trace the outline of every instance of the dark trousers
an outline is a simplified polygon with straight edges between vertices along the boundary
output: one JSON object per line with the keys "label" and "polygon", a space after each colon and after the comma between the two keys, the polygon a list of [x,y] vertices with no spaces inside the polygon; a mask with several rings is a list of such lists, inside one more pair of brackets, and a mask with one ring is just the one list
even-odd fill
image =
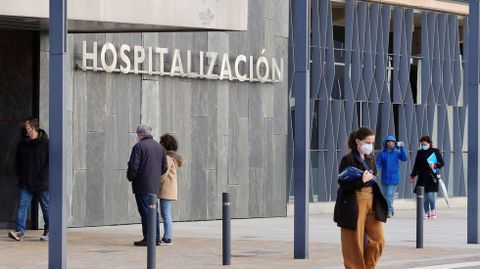
{"label": "dark trousers", "polygon": [[[137,205],[138,211],[141,217],[142,229],[143,237],[145,241],[147,238],[147,228],[148,206],[148,195],[144,194],[135,194],[135,197]],[[159,218],[159,214],[158,209],[156,211],[156,242],[160,241],[160,233]],[[158,205],[157,206],[156,208],[158,208]]]}

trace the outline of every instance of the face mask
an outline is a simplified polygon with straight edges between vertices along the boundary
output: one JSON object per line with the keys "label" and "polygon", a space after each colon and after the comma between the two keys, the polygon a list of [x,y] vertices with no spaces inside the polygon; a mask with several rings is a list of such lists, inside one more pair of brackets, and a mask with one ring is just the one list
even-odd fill
{"label": "face mask", "polygon": [[363,144],[360,148],[360,150],[364,153],[368,155],[372,153],[373,149],[373,144]]}
{"label": "face mask", "polygon": [[421,148],[423,150],[428,150],[429,148],[429,146],[427,145],[422,145]]}

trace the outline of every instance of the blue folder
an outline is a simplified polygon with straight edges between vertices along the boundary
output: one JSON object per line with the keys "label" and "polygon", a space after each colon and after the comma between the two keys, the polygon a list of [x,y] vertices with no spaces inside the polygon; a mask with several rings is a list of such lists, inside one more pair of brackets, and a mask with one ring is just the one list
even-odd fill
{"label": "blue folder", "polygon": [[[353,166],[350,166],[346,168],[338,175],[338,179],[341,181],[343,181],[348,182],[357,180],[361,178],[362,178],[364,171],[361,170]],[[375,177],[368,183],[372,184],[375,181],[376,177]]]}
{"label": "blue folder", "polygon": [[[436,164],[437,162],[437,158],[435,154],[436,153],[432,153],[427,159],[427,162],[430,164]],[[436,173],[440,170],[437,168],[432,168],[432,170],[435,174]]]}

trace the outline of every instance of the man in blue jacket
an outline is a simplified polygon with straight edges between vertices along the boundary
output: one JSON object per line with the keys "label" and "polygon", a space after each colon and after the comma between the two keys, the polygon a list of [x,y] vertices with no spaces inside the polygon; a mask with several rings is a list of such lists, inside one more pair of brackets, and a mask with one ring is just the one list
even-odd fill
{"label": "man in blue jacket", "polygon": [[[160,181],[161,175],[167,171],[167,165],[166,152],[163,146],[153,139],[152,134],[152,127],[145,125],[138,125],[136,133],[138,142],[133,146],[128,164],[127,179],[132,183],[132,187],[135,197],[139,214],[141,218],[143,239],[139,241],[134,242],[134,246],[147,246],[147,226],[148,204],[148,195],[153,194],[157,195],[160,189]],[[157,209],[156,232],[156,239],[157,245],[160,245],[159,216]]]}
{"label": "man in blue jacket", "polygon": [[394,198],[398,185],[400,181],[400,161],[407,161],[407,157],[404,143],[399,141],[398,145],[394,136],[387,136],[384,141],[384,147],[382,151],[377,155],[376,159],[376,163],[377,169],[381,174],[382,191],[387,201],[388,205],[388,213],[387,217],[391,218],[394,214],[393,204]]}

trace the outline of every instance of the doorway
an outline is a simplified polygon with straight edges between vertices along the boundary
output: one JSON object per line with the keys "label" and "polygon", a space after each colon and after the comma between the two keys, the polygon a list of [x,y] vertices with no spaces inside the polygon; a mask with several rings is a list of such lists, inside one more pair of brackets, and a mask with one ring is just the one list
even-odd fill
{"label": "doorway", "polygon": [[[29,117],[38,117],[39,113],[39,60],[40,55],[39,42],[40,32],[19,30],[0,30],[0,206],[0,228],[15,228],[18,199],[17,188],[18,179],[15,170],[15,156],[17,144],[21,138],[21,130],[23,121]],[[34,202],[30,210],[31,214],[27,224],[27,228],[38,228],[38,203]]]}

